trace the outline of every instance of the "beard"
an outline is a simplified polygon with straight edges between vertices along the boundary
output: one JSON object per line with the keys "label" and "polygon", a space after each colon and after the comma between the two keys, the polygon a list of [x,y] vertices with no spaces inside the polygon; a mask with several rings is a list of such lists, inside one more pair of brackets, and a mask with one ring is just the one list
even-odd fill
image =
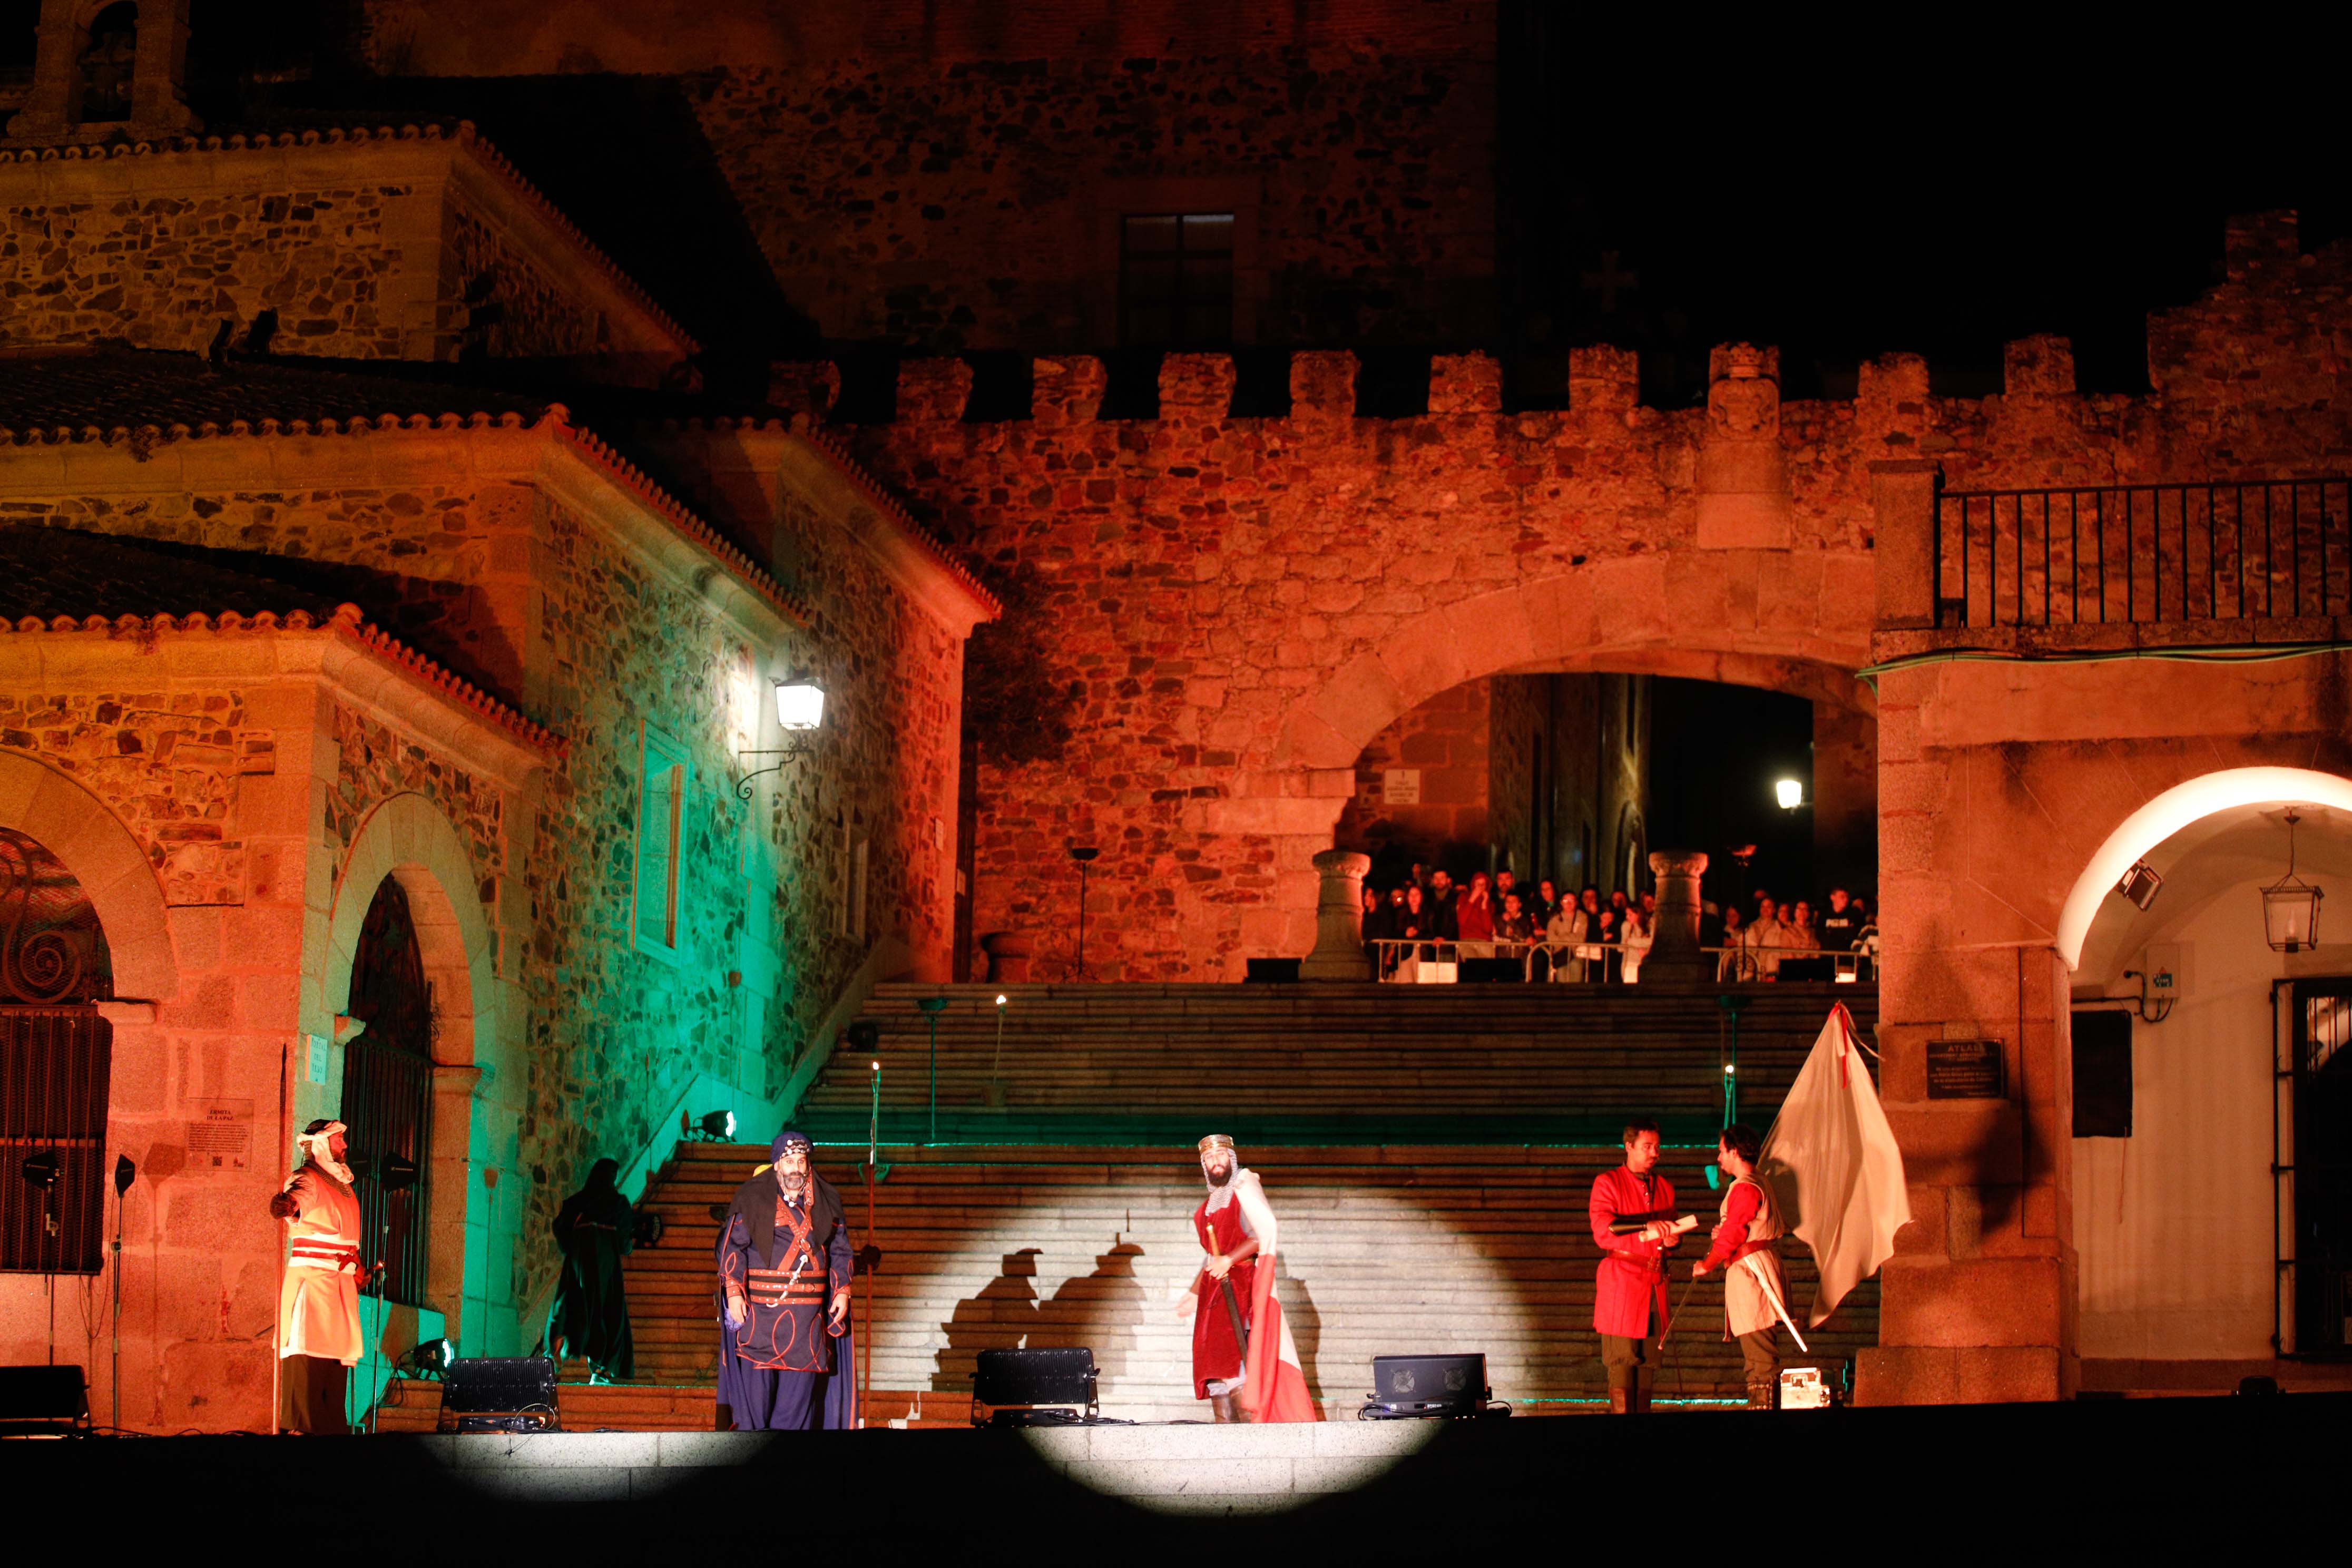
{"label": "beard", "polygon": [[1228,1163],[1218,1166],[1204,1168],[1203,1176],[1212,1188],[1224,1187],[1231,1180],[1235,1168],[1233,1163]]}
{"label": "beard", "polygon": [[778,1173],[782,1191],[789,1194],[796,1195],[805,1190],[808,1184],[808,1174],[805,1170],[796,1171],[784,1171]]}

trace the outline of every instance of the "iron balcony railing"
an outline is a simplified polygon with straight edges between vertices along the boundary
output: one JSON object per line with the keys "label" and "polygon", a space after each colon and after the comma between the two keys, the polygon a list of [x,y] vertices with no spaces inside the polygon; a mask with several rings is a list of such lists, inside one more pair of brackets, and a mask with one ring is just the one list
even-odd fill
{"label": "iron balcony railing", "polygon": [[1937,500],[1933,565],[1938,628],[1964,629],[2288,619],[2352,614],[2352,479],[2327,476],[2291,479],[1938,493]]}

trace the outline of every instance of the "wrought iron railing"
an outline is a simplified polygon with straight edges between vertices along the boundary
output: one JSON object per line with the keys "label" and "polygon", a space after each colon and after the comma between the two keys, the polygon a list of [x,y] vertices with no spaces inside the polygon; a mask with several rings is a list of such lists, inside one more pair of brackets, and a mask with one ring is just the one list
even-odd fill
{"label": "wrought iron railing", "polygon": [[2352,614],[2352,479],[2326,476],[2293,479],[1938,493],[1937,500],[1933,565],[1938,627],[1969,629],[2288,619]]}

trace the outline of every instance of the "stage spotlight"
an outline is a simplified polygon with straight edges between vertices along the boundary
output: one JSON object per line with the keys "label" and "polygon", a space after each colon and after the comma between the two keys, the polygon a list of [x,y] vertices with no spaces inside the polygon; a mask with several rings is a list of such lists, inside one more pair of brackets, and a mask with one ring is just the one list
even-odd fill
{"label": "stage spotlight", "polygon": [[635,1212],[634,1235],[635,1245],[642,1247],[652,1247],[659,1245],[666,1231],[666,1223],[661,1214],[654,1211],[642,1210]]}
{"label": "stage spotlight", "polygon": [[2163,879],[2144,859],[2135,863],[2117,885],[2116,890],[2144,911],[2151,906],[2160,889]]}
{"label": "stage spotlight", "polygon": [[689,1121],[683,1120],[682,1131],[689,1136],[707,1142],[730,1142],[733,1140],[737,1125],[735,1114],[730,1110],[717,1110]]}
{"label": "stage spotlight", "polygon": [[20,1170],[23,1180],[29,1184],[46,1189],[56,1187],[61,1174],[61,1158],[56,1150],[43,1150],[27,1156],[23,1160]]}
{"label": "stage spotlight", "polygon": [[399,1153],[386,1152],[377,1162],[377,1173],[380,1184],[387,1193],[404,1191],[414,1186],[419,1178],[419,1170],[415,1162]]}
{"label": "stage spotlight", "polygon": [[402,1357],[395,1369],[395,1374],[425,1380],[442,1380],[455,1357],[456,1345],[447,1338],[438,1338],[419,1342]]}
{"label": "stage spotlight", "polygon": [[113,1173],[113,1185],[119,1198],[125,1194],[133,1184],[136,1176],[136,1164],[126,1155],[118,1155]]}

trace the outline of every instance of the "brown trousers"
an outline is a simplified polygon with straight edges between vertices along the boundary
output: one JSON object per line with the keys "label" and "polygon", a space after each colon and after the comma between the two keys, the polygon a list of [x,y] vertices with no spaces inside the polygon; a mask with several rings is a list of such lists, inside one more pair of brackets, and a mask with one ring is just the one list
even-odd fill
{"label": "brown trousers", "polygon": [[281,1359],[280,1426],[286,1430],[314,1435],[348,1435],[351,1431],[346,1412],[346,1393],[349,1370],[338,1360],[293,1354]]}

